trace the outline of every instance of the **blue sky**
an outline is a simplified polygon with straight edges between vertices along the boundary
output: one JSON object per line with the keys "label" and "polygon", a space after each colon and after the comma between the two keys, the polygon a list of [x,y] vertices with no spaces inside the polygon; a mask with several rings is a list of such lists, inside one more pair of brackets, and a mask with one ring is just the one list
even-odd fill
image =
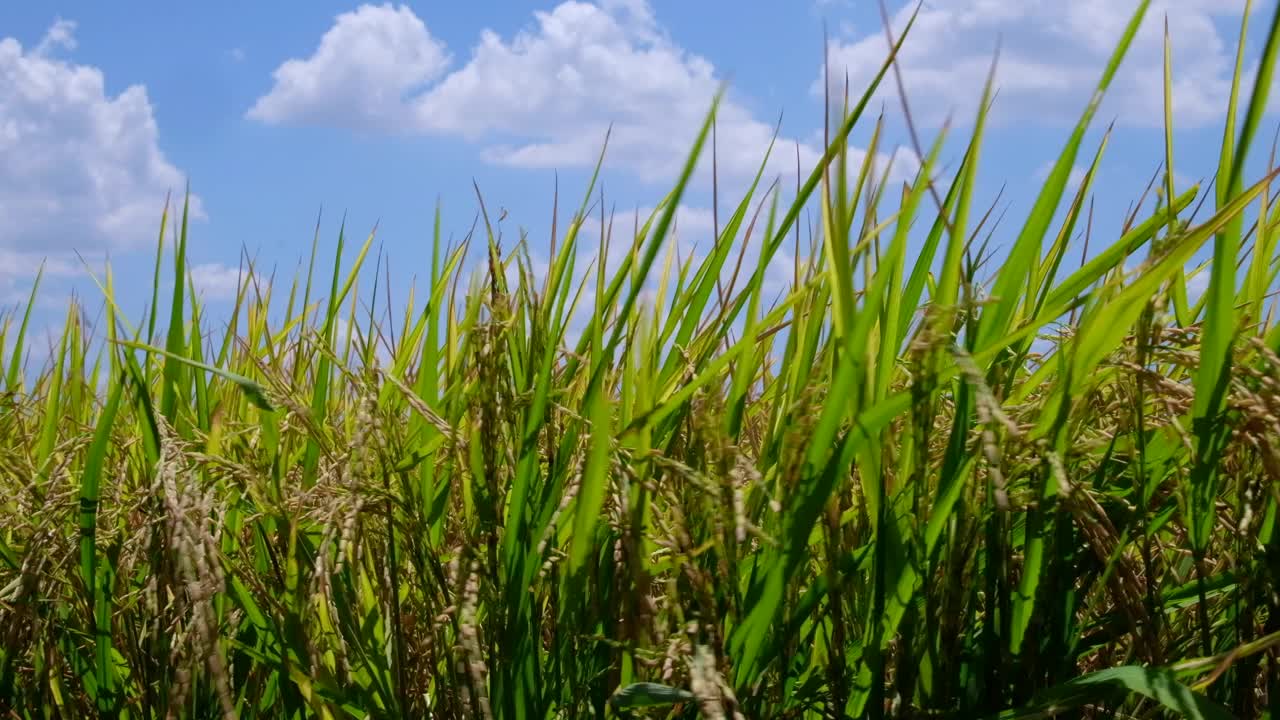
{"label": "blue sky", "polygon": [[[190,247],[197,286],[210,303],[226,302],[242,247],[287,277],[310,247],[316,214],[323,206],[322,249],[328,255],[344,212],[351,234],[361,240],[375,223],[398,288],[425,271],[433,208],[441,200],[446,234],[465,234],[477,209],[471,181],[477,181],[491,210],[507,209],[506,237],[528,230],[534,255],[545,246],[556,173],[565,205],[577,203],[608,124],[615,128],[604,176],[606,203],[622,212],[653,205],[668,188],[718,84],[731,82],[719,126],[722,213],[727,213],[761,157],[780,112],[783,144],[769,170],[791,188],[798,147],[806,174],[821,148],[823,23],[830,31],[832,71],[859,92],[886,52],[878,11],[871,0],[795,0],[790,2],[600,0],[577,2],[355,4],[351,2],[148,4],[49,2],[0,4],[0,260],[0,306],[21,304],[40,261],[48,263],[42,321],[55,322],[69,291],[97,300],[73,252],[96,261],[109,252],[127,307],[140,310],[149,288],[151,254],[164,197],[190,180],[198,210]],[[1003,48],[978,205],[990,204],[1003,185],[1010,218],[994,240],[1007,243],[1086,101],[1134,5],[1132,0],[930,0],[902,57],[906,87],[926,144],[949,111],[967,128],[998,37]],[[1155,3],[1080,158],[1086,163],[1108,121],[1117,123],[1097,188],[1094,232],[1112,238],[1161,159],[1161,22],[1167,11],[1173,36],[1179,180],[1185,186],[1214,167],[1242,0],[1167,0]],[[683,239],[710,236],[710,177],[702,171],[681,215]],[[881,98],[888,125],[887,150],[906,141],[893,84]],[[1272,3],[1263,1],[1255,14],[1247,57],[1256,57]],[[943,160],[957,162],[962,145],[957,140]],[[897,28],[907,9],[890,2]],[[854,137],[865,143],[869,122]]]}

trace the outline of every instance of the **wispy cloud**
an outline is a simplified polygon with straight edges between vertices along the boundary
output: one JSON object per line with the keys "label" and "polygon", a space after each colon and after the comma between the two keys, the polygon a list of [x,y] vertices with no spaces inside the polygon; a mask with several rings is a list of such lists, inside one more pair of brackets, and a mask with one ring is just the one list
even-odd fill
{"label": "wispy cloud", "polygon": [[[1092,95],[1108,59],[1138,3],[1109,0],[1073,0],[1069,2],[1036,2],[1028,0],[933,0],[923,5],[898,58],[913,109],[920,122],[937,125],[951,112],[964,122],[971,118],[999,43],[996,81],[998,93],[992,113],[993,122],[1073,123]],[[1174,110],[1178,127],[1193,127],[1219,122],[1233,71],[1235,39],[1225,27],[1238,22],[1243,0],[1154,0],[1103,105],[1103,114],[1116,116],[1121,125],[1159,127],[1163,114],[1151,110],[1162,106],[1163,18],[1168,17],[1174,59]],[[889,50],[882,27],[876,27],[832,46],[831,64],[842,83],[846,69],[854,86],[866,86]],[[918,3],[906,3],[894,14],[892,27],[900,33]],[[886,98],[897,97],[893,82],[881,88]],[[815,81],[814,92],[821,92],[821,78]]]}

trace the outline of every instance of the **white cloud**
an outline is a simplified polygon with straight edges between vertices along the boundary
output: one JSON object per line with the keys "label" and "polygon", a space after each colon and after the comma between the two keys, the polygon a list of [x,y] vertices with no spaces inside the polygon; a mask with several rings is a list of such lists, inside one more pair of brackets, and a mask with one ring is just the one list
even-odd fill
{"label": "white cloud", "polygon": [[[481,145],[483,158],[495,164],[533,168],[589,166],[596,161],[608,128],[612,125],[607,162],[625,168],[647,181],[669,181],[678,171],[722,81],[711,62],[678,46],[669,38],[645,0],[602,0],[598,3],[567,0],[548,11],[534,12],[534,23],[507,38],[485,29],[466,62],[445,72],[446,51],[408,7],[367,6],[338,17],[311,58],[286,60],[275,72],[276,84],[249,110],[249,117],[269,122],[336,126],[362,130],[393,131],[459,137]],[[773,120],[763,121],[738,100],[729,96],[720,107],[717,126],[719,170],[726,179],[745,179],[755,172],[774,132]],[[794,141],[779,138],[770,170],[788,175],[795,171]],[[801,142],[801,167],[812,168],[821,154],[813,142]],[[860,153],[851,152],[854,163],[862,161]]]}
{"label": "white cloud", "polygon": [[[0,248],[39,254],[137,247],[154,241],[166,192],[183,192],[184,178],[159,149],[157,124],[144,86],[134,84],[113,97],[105,92],[103,72],[98,67],[76,64],[55,55],[75,48],[74,23],[59,19],[33,48],[25,48],[14,37],[0,39],[0,218]],[[195,197],[196,216],[204,216]]]}
{"label": "white cloud", "polygon": [[[537,25],[507,40],[485,31],[469,62],[422,96],[417,104],[418,121],[427,129],[460,134],[475,139],[491,134],[519,136],[519,142],[489,146],[484,153],[493,162],[524,167],[544,167],[564,163],[587,165],[595,161],[609,124],[613,123],[608,157],[650,180],[669,179],[680,166],[721,82],[712,63],[673,44],[642,3],[597,5],[566,1],[549,12],[536,13]],[[721,167],[729,175],[743,177],[754,170],[773,133],[773,125],[755,119],[746,108],[729,98],[719,110],[718,127]],[[806,166],[813,163],[817,154],[806,146]]]}
{"label": "white cloud", "polygon": [[[35,252],[8,249],[0,245],[0,314],[17,305],[20,311],[29,300],[34,278],[43,265],[43,283],[57,278],[65,278],[83,275],[83,266],[73,257],[61,254],[47,258]],[[48,298],[49,293],[42,291],[36,299],[37,304]]]}
{"label": "white cloud", "polygon": [[[686,205],[681,205],[676,208],[671,231],[673,235],[688,243],[690,248],[696,243],[700,248],[712,242],[715,229],[715,214],[711,208]],[[630,234],[637,212],[641,225],[651,216],[655,217],[655,224],[662,214],[654,215],[654,207],[641,207],[638,211],[632,211],[625,214],[626,231]],[[720,220],[722,227],[729,217],[729,213],[722,209]],[[620,217],[615,223],[615,227],[624,219]]]}
{"label": "white cloud", "polygon": [[236,298],[245,270],[238,266],[232,266],[216,262],[196,264],[189,269],[192,282],[197,292],[207,300],[226,300]]}
{"label": "white cloud", "polygon": [[34,50],[34,54],[43,56],[59,49],[73,50],[78,46],[74,37],[75,23],[58,17]]}
{"label": "white cloud", "polygon": [[[993,122],[1035,121],[1056,124],[1073,124],[1089,101],[1106,63],[1138,3],[1107,0],[933,0],[924,4],[899,57],[911,108],[922,124],[937,125],[952,111],[966,123],[973,117],[998,39],[1001,47],[996,79],[997,96],[991,117]],[[1184,128],[1219,122],[1232,71],[1242,0],[1156,0],[1151,6],[1101,109],[1103,115],[1115,115],[1121,124],[1153,128],[1163,125],[1163,19],[1167,12],[1173,52],[1175,125]],[[865,87],[886,58],[888,46],[882,28],[868,29],[862,37],[833,45],[830,61],[833,79],[848,70],[852,88]],[[891,26],[900,32],[916,3],[911,2],[897,11]],[[897,106],[897,86],[889,77],[879,92]],[[813,90],[821,92],[821,77]]]}
{"label": "white cloud", "polygon": [[389,4],[379,6],[363,5],[356,10],[339,15],[310,58],[288,60],[275,70],[272,91],[260,98],[248,112],[248,117],[272,124],[291,122],[391,131],[400,130],[410,114],[406,97],[441,74],[448,60],[444,47],[432,37],[423,23],[407,6],[393,7]]}

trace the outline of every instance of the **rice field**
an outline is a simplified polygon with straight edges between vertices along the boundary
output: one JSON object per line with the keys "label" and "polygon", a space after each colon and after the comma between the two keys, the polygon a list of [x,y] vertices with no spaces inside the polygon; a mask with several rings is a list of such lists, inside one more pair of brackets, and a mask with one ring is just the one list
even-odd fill
{"label": "rice field", "polygon": [[[101,295],[71,306],[49,361],[30,365],[32,300],[0,321],[0,713],[11,718],[817,718],[1280,718],[1280,351],[1276,171],[1246,172],[1268,156],[1260,136],[1280,40],[1278,12],[1255,71],[1237,65],[1216,177],[1204,186],[1178,187],[1167,48],[1162,169],[1121,228],[1094,221],[1088,200],[1106,144],[1084,146],[1098,103],[1085,107],[1031,208],[1001,224],[975,199],[992,84],[964,135],[944,131],[908,152],[918,161],[905,184],[874,163],[882,127],[866,112],[877,86],[896,82],[892,51],[873,86],[831,100],[826,156],[792,192],[764,175],[717,220],[716,243],[701,256],[681,256],[670,241],[676,210],[710,149],[715,100],[666,199],[638,221],[605,216],[595,178],[574,197],[556,197],[549,269],[536,274],[526,245],[499,239],[487,214],[457,243],[436,222],[428,282],[401,307],[380,306],[373,236],[316,237],[305,271],[290,279],[257,272],[247,260],[232,313],[206,311],[188,278],[186,208],[176,203],[160,217],[152,301],[140,318],[119,309],[111,270],[93,274]],[[1097,86],[1102,97],[1148,8],[1141,3]],[[782,293],[766,288],[765,266],[783,251],[796,259]],[[856,126],[873,128],[867,160],[853,162],[849,136]],[[942,169],[943,148],[963,147],[960,163]],[[1209,278],[1203,296],[1187,292],[1195,275]],[[1089,169],[1076,189],[1068,181],[1076,163]],[[580,257],[621,255],[616,268]]]}

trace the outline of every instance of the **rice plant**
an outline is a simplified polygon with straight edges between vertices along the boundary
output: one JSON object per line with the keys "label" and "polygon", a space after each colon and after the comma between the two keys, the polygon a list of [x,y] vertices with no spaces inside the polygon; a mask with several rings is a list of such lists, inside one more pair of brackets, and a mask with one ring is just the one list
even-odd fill
{"label": "rice plant", "polygon": [[[153,298],[141,319],[118,308],[110,269],[96,275],[105,309],[96,325],[74,304],[49,362],[28,368],[30,303],[0,324],[5,367],[0,412],[0,708],[6,717],[561,718],[1280,717],[1280,340],[1275,170],[1247,178],[1274,72],[1280,13],[1271,18],[1262,60],[1250,76],[1238,62],[1213,189],[1176,186],[1167,50],[1163,174],[1122,228],[1095,227],[1087,203],[1106,144],[1083,146],[1096,111],[1148,8],[1141,2],[1033,205],[1010,234],[974,198],[993,87],[988,82],[957,168],[940,167],[950,131],[912,150],[914,178],[900,187],[875,160],[880,124],[862,163],[852,163],[849,139],[911,32],[896,37],[873,85],[840,101],[822,159],[789,198],[760,171],[703,257],[673,252],[672,224],[715,123],[715,101],[670,192],[649,217],[615,224],[597,201],[597,176],[554,230],[549,270],[535,275],[526,244],[507,247],[486,214],[461,242],[446,243],[438,213],[426,290],[396,309],[363,292],[372,233],[346,266],[347,232],[338,234],[328,274],[318,234],[306,273],[281,283],[246,262],[232,313],[210,316],[187,276],[187,207],[164,209]],[[771,294],[765,266],[795,249],[789,287]],[[172,296],[160,297],[165,253],[172,254]],[[1203,299],[1188,295],[1188,275],[1209,275]],[[1073,192],[1067,179],[1083,154],[1090,169]],[[997,259],[988,248],[993,232],[1007,238]],[[918,254],[907,251],[913,227],[924,234]],[[625,249],[616,268],[602,261],[616,247]]]}

